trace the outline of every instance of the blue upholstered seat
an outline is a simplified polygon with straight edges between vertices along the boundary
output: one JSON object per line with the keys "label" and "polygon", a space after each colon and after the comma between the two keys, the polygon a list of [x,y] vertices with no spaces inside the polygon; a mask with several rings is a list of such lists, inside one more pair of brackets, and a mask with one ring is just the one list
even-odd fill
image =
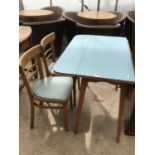
{"label": "blue upholstered seat", "polygon": [[39,80],[35,83],[32,89],[32,90],[34,94],[35,95],[39,97],[45,98],[51,100],[65,101],[69,98],[71,91],[73,83],[73,82],[72,78],[68,77],[46,77],[46,78]]}

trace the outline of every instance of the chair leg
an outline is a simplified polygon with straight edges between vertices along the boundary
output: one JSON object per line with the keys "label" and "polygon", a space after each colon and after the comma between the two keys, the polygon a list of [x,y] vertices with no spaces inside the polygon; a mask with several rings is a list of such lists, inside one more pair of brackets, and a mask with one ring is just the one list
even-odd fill
{"label": "chair leg", "polygon": [[33,129],[34,127],[34,118],[35,110],[35,106],[33,105],[31,105],[31,118],[30,129]]}
{"label": "chair leg", "polygon": [[80,78],[78,78],[78,89],[80,89],[81,85]]}
{"label": "chair leg", "polygon": [[74,102],[74,106],[76,106],[76,77],[73,77],[73,96]]}
{"label": "chair leg", "polygon": [[64,119],[64,123],[65,131],[68,131],[68,118],[67,107],[67,103],[64,103],[63,107]]}
{"label": "chair leg", "polygon": [[70,107],[72,110],[73,104],[72,99],[72,95],[71,93],[70,102]]}

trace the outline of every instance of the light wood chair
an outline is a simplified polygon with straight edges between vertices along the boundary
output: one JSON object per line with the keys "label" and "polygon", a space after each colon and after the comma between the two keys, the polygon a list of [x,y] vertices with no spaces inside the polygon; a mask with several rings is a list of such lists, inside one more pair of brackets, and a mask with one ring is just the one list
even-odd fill
{"label": "light wood chair", "polygon": [[[41,45],[43,49],[42,51],[43,53],[43,60],[44,62],[47,75],[48,76],[61,76],[57,74],[53,71],[53,67],[54,63],[56,60],[55,48],[54,43],[56,39],[55,32],[53,32],[47,35],[43,38],[42,39],[40,42]],[[76,106],[76,79],[77,78],[73,77],[73,92],[74,106]],[[72,108],[72,103],[71,106]]]}
{"label": "light wood chair", "polygon": [[[41,45],[36,45],[25,52],[20,58],[19,65],[19,69],[21,77],[25,85],[28,94],[30,99],[31,107],[31,117],[30,128],[33,129],[34,127],[35,107],[37,107],[47,109],[63,109],[64,117],[64,123],[65,129],[67,132],[68,128],[68,123],[67,110],[69,99],[70,99],[72,90],[73,82],[72,78],[68,77],[51,77],[44,76],[43,72],[42,61],[41,54],[42,56],[42,49]],[[30,83],[31,79],[34,75],[34,74],[38,74],[38,78],[34,84]],[[35,64],[31,65],[30,66],[31,59],[35,59]],[[34,66],[38,69],[34,72],[31,72]],[[29,74],[26,73],[25,69],[25,67],[28,73]]]}

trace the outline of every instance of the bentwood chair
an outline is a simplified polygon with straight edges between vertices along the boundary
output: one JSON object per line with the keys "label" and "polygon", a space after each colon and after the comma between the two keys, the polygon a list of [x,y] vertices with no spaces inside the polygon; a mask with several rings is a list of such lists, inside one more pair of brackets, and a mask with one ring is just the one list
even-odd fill
{"label": "bentwood chair", "polygon": [[[44,58],[43,56],[43,60],[44,62],[47,75],[48,76],[59,76],[53,71],[53,67],[55,60],[56,62],[55,49],[54,42],[56,39],[55,33],[53,32],[47,35],[43,38],[42,39],[40,42],[41,45],[43,49],[42,51]],[[77,78],[73,77],[73,92],[74,102],[74,106],[76,106],[76,79]],[[71,106],[72,108],[72,103]]]}
{"label": "bentwood chair", "polygon": [[65,19],[65,31],[68,44],[77,33],[76,31],[76,27],[77,17],[76,12],[65,12],[64,11],[63,16]]}
{"label": "bentwood chair", "polygon": [[[30,128],[33,129],[34,127],[35,107],[37,107],[47,109],[63,109],[64,117],[64,123],[65,129],[67,132],[68,128],[68,125],[67,108],[69,100],[71,96],[73,82],[72,78],[68,77],[58,77],[54,76],[54,77],[49,76],[51,77],[44,76],[43,72],[42,61],[41,54],[42,56],[42,49],[41,45],[36,45],[28,50],[20,57],[19,68],[20,73],[21,77],[22,78],[29,96],[31,105],[31,119]],[[30,83],[31,78],[34,74],[38,74],[38,78],[34,84]],[[31,59],[35,59],[35,64],[34,64],[30,66],[29,61],[33,60]],[[33,73],[31,71],[34,66],[38,69],[35,71],[37,72]],[[28,73],[27,75],[25,69],[25,67]]]}
{"label": "bentwood chair", "polygon": [[76,23],[78,23],[90,25],[94,25],[96,23],[95,21],[82,18],[80,18],[77,14],[77,12],[73,11],[68,11],[70,12],[65,12],[64,11],[63,16],[66,20],[65,21],[65,25],[66,35],[68,43],[72,40],[72,39],[77,33],[76,27]]}
{"label": "bentwood chair", "polygon": [[129,11],[127,15],[127,17],[125,27],[126,36],[129,42],[130,48],[132,52],[133,61],[135,64],[135,11]]}
{"label": "bentwood chair", "polygon": [[52,32],[56,32],[55,33],[57,39],[55,41],[56,55],[57,57],[60,56],[61,52],[64,30],[65,19],[61,19],[63,18],[60,19],[47,21],[33,22],[23,22],[22,24],[26,26],[31,26],[32,30],[32,39],[33,45],[40,44],[40,40],[46,35]]}
{"label": "bentwood chair", "polygon": [[77,23],[76,25],[77,27],[77,33],[80,34],[87,34],[98,35],[102,35],[115,36],[119,36],[121,31],[121,26],[120,24],[112,25],[101,25],[103,26],[99,25],[86,25]]}
{"label": "bentwood chair", "polygon": [[102,25],[100,26],[105,25],[115,25],[120,24],[121,26],[121,36],[124,36],[124,30],[125,32],[124,28],[126,17],[127,16],[123,13],[114,11],[112,12],[108,12],[116,15],[116,17],[115,18],[107,19],[101,19],[96,22],[98,23],[94,25]]}
{"label": "bentwood chair", "polygon": [[116,18],[108,19],[99,19],[101,20],[88,19],[80,17],[76,14],[78,13],[74,11],[68,11],[70,12],[65,12],[64,11],[63,16],[66,20],[65,21],[65,25],[66,35],[68,43],[72,40],[72,39],[77,33],[77,29],[76,25],[77,23],[90,26],[105,26],[121,24],[121,28],[123,29],[125,18],[126,20],[126,15],[120,12],[110,12],[116,15]]}

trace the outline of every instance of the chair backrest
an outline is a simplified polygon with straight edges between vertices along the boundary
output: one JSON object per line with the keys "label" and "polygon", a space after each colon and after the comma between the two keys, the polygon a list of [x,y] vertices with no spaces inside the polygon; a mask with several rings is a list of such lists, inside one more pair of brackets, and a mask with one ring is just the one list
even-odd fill
{"label": "chair backrest", "polygon": [[133,48],[135,43],[134,44],[135,40],[135,11],[129,11],[127,15],[127,17],[125,25],[126,37],[128,38],[129,42],[131,48]]}
{"label": "chair backrest", "polygon": [[65,12],[64,11],[63,16],[66,20],[65,21],[65,25],[66,35],[68,43],[69,43],[72,39],[77,33],[76,27],[76,23],[79,23],[89,25],[95,25],[96,23],[96,21],[82,18],[77,15],[77,12],[71,11],[67,12]]}
{"label": "chair backrest", "polygon": [[114,14],[117,16],[115,18],[107,19],[102,19],[98,20],[98,23],[96,24],[101,25],[115,25],[119,23],[122,25],[120,26],[123,26],[126,18],[126,15],[125,14],[120,12],[112,11],[113,12],[109,12]]}
{"label": "chair backrest", "polygon": [[129,11],[127,15],[127,18],[133,23],[135,23],[135,11],[133,10],[131,11]]}
{"label": "chair backrest", "polygon": [[71,21],[75,23],[77,23],[77,22],[82,24],[91,25],[95,25],[96,24],[96,20],[89,19],[83,18],[79,16],[78,17],[78,12],[70,11],[69,12],[65,12],[63,13],[63,17],[67,20]]}
{"label": "chair backrest", "polygon": [[101,25],[103,26],[99,25],[94,26],[96,25],[89,26],[91,25],[85,25],[77,23],[77,33],[80,34],[87,34],[98,35],[102,35],[115,36],[119,36],[121,31],[121,26],[120,24],[112,25]]}
{"label": "chair backrest", "polygon": [[74,18],[75,14],[74,12],[65,12],[64,11],[63,16],[66,20],[65,21],[65,31],[68,43],[72,40],[73,37],[77,34],[76,29],[76,19]]}
{"label": "chair backrest", "polygon": [[41,39],[48,34],[52,32],[55,32],[56,38],[55,42],[56,56],[59,56],[61,53],[62,42],[63,38],[64,30],[65,19],[58,19],[56,20],[47,21],[37,22],[24,22],[23,25],[31,26],[32,30],[32,39],[33,45],[39,44]]}
{"label": "chair backrest", "polygon": [[66,20],[65,21],[65,31],[68,43],[72,40],[73,37],[77,34],[76,29],[76,20],[74,18],[74,14],[75,16],[74,12],[65,12],[64,11],[63,16]]}
{"label": "chair backrest", "polygon": [[19,16],[19,23],[22,25],[23,22],[32,22],[32,18],[31,17],[23,16]]}
{"label": "chair backrest", "polygon": [[125,24],[125,34],[129,42],[130,47],[132,54],[134,64],[135,62],[135,11],[129,11],[127,15],[126,21]]}
{"label": "chair backrest", "polygon": [[50,20],[55,20],[62,17],[62,15],[64,11],[65,10],[61,7],[57,6],[50,6],[42,8],[42,9],[46,10],[50,10],[54,12],[52,15],[41,19],[41,20],[45,21]]}
{"label": "chair backrest", "polygon": [[54,42],[56,38],[55,35],[55,33],[53,32],[47,35],[42,39],[40,43],[43,49],[42,51],[43,55],[43,60],[44,62],[47,75],[48,77],[50,74],[48,68],[48,67],[53,61],[54,63],[56,59],[55,52]]}
{"label": "chair backrest", "polygon": [[102,19],[98,20],[90,19],[86,19],[78,16],[77,13],[78,12],[66,12],[62,14],[64,15],[63,16],[66,20],[65,22],[66,34],[68,42],[72,41],[71,40],[77,33],[76,23],[77,23],[81,24],[90,26],[94,25],[92,26],[100,25],[98,26],[108,25],[106,26],[111,25],[117,25],[119,22],[123,28],[123,25],[126,18],[126,15],[120,12],[110,12],[116,14],[116,18],[110,19]]}
{"label": "chair backrest", "polygon": [[[41,59],[42,48],[41,45],[37,45],[24,52],[21,56],[19,60],[19,70],[20,74],[25,86],[30,97],[31,100],[33,96],[31,89],[30,82],[36,74],[40,76],[38,76],[41,80],[44,77],[43,72],[42,64]],[[32,60],[35,60],[35,63],[33,64],[31,64]]]}

